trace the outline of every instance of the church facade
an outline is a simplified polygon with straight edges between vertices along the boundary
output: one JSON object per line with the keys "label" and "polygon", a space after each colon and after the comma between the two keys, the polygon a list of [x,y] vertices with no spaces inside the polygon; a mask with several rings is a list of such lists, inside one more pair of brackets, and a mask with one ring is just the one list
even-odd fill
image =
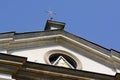
{"label": "church facade", "polygon": [[21,33],[10,32],[6,33],[0,33],[0,80],[120,80],[120,52],[117,51],[112,49],[107,49],[101,46],[87,40],[78,36],[72,34],[64,30],[65,23],[56,21],[48,20],[45,27],[44,31],[31,32]]}

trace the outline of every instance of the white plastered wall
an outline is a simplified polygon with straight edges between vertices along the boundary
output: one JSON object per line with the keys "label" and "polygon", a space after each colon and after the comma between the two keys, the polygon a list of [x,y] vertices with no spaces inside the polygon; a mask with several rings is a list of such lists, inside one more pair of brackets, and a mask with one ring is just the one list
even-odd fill
{"label": "white plastered wall", "polygon": [[87,58],[87,57],[82,55],[78,52],[76,52],[62,46],[55,44],[57,45],[50,45],[46,47],[46,46],[36,48],[28,49],[24,50],[26,49],[23,50],[13,51],[12,55],[23,56],[23,57],[27,57],[27,60],[30,61],[40,63],[46,64],[45,59],[45,55],[48,51],[53,50],[62,50],[72,54],[73,55],[77,57],[80,61],[82,66],[82,70],[94,72],[106,74],[113,75],[117,74],[110,68],[95,61],[89,58]]}

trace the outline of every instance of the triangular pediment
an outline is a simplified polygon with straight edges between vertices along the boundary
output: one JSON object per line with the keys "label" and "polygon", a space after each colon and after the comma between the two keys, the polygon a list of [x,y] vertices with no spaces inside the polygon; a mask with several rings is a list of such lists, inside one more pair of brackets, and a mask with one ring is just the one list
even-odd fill
{"label": "triangular pediment", "polygon": [[[69,46],[74,45],[78,47],[86,50],[101,56],[104,56],[105,58],[108,57],[109,59],[111,51],[110,50],[96,44],[80,37],[74,35],[63,30],[55,30],[53,31],[41,31],[43,32],[39,31],[33,32],[19,33],[11,32],[5,33],[1,33],[0,36],[1,40],[0,38],[0,44],[2,45],[1,48],[4,49],[4,48],[6,49],[7,48],[8,50],[12,49],[27,48],[25,47],[37,46],[41,44],[41,42],[44,44],[52,43],[53,40],[53,44],[55,40],[57,44],[58,43],[60,43],[58,42],[65,44]],[[119,52],[115,51],[116,54],[117,52],[117,55],[119,55]],[[114,55],[116,58],[117,56],[119,60],[119,56]]]}
{"label": "triangular pediment", "polygon": [[78,36],[72,34],[64,30],[65,23],[61,22],[57,22],[52,20],[48,20],[45,27],[44,31],[28,32],[22,33],[10,32],[4,33],[0,33],[0,52],[2,52],[0,55],[0,62],[1,64],[0,69],[0,73],[2,71],[9,74],[14,74],[15,79],[17,75],[22,77],[23,78],[27,79],[31,76],[31,80],[35,80],[33,78],[37,79],[41,79],[37,77],[51,78],[54,77],[57,79],[57,77],[62,77],[58,79],[63,79],[63,77],[67,79],[79,80],[83,79],[85,80],[100,79],[110,80],[111,77],[112,77],[112,79],[111,80],[113,80],[114,76],[110,76],[106,76],[106,74],[113,75],[115,76],[116,73],[120,73],[120,52],[110,49],[105,48],[92,42]]}
{"label": "triangular pediment", "polygon": [[[112,68],[116,66],[119,68],[120,60],[120,56],[119,52],[112,50],[110,50],[96,44],[82,38],[74,35],[63,30],[55,30],[51,31],[45,31],[39,32],[41,31],[35,32],[19,33],[8,33],[0,34],[0,44],[2,45],[1,48],[4,49],[11,51],[18,50],[26,49],[30,49],[32,48],[44,46],[47,47],[50,45],[59,45],[72,51],[76,52],[78,52],[74,54],[85,56],[84,57],[90,60],[94,63],[98,63],[102,64],[99,66],[106,66]],[[59,59],[54,63],[56,66],[60,66],[62,63],[65,64],[63,67],[67,67],[72,68],[70,64],[64,58],[59,57]],[[41,52],[40,52],[38,53],[43,53]],[[30,54],[33,55],[33,53]],[[92,65],[91,63],[90,65]],[[87,61],[86,62],[87,64]],[[113,64],[114,63],[116,64]],[[114,69],[115,71],[115,68]]]}
{"label": "triangular pediment", "polygon": [[[55,30],[53,31],[41,31],[43,32],[39,31],[33,32],[19,33],[11,32],[5,33],[1,33],[0,36],[1,40],[0,38],[0,43],[2,46],[0,48],[5,49],[3,48],[7,49],[6,48],[9,50],[12,49],[27,48],[25,47],[37,46],[41,44],[41,41],[43,44],[47,43],[45,44],[52,43],[53,41],[53,44],[55,40],[56,43],[60,43],[58,42],[65,44],[69,45],[67,46],[75,45],[75,46],[86,50],[96,54],[99,55],[106,57],[108,57],[109,59],[110,55],[110,54],[112,50],[110,50],[94,43],[80,37],[74,35],[63,30]],[[116,55],[119,55],[119,52],[115,51],[112,51],[118,54]],[[114,55],[114,56],[119,58],[119,56]]]}

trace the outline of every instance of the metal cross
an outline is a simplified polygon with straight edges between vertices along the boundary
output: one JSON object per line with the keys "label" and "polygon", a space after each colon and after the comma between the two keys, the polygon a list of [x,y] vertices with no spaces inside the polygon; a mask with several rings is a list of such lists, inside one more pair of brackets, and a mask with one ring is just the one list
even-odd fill
{"label": "metal cross", "polygon": [[53,15],[57,14],[56,13],[52,11],[47,11],[48,15],[50,16],[50,20],[53,20]]}

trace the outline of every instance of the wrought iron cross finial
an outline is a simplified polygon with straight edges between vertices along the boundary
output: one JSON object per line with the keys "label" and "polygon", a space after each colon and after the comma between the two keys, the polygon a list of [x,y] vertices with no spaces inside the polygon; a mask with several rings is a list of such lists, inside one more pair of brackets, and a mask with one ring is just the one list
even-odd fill
{"label": "wrought iron cross finial", "polygon": [[57,14],[56,13],[52,11],[47,11],[48,15],[50,16],[50,20],[53,20],[53,15]]}

